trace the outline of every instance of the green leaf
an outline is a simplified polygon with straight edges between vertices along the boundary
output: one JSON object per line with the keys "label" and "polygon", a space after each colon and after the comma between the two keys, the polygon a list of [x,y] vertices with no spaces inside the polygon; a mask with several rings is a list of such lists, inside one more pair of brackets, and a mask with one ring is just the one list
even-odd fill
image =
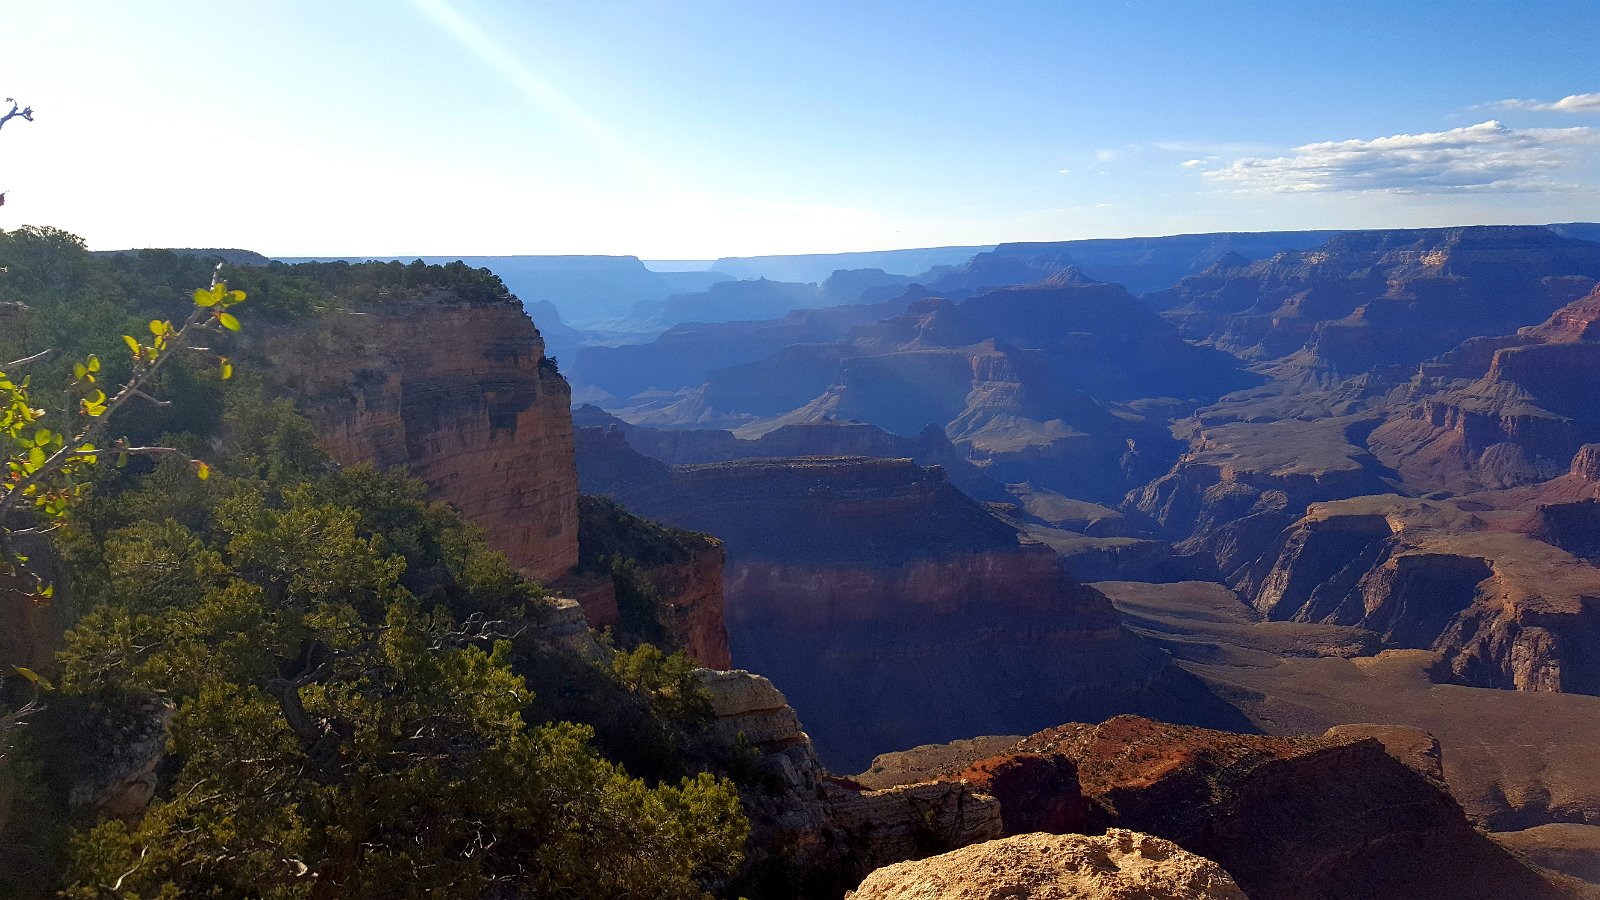
{"label": "green leaf", "polygon": [[88,373],[87,367],[80,363],[74,363],[73,370],[75,380],[83,380]]}
{"label": "green leaf", "polygon": [[215,305],[219,299],[211,290],[205,289],[197,289],[193,294],[194,303],[198,306],[205,307],[209,307]]}
{"label": "green leaf", "polygon": [[196,475],[199,479],[204,480],[208,479],[210,472],[209,466],[204,462],[197,460],[192,460],[195,470]]}
{"label": "green leaf", "polygon": [[133,353],[137,356],[140,352],[140,345],[138,341],[132,337],[127,335],[123,335],[123,339]]}
{"label": "green leaf", "polygon": [[238,290],[233,290],[228,293],[225,305],[233,305],[244,301],[247,295],[244,291]]}
{"label": "green leaf", "polygon": [[39,446],[33,446],[28,453],[28,459],[31,466],[35,469],[43,465],[46,459],[44,451]]}
{"label": "green leaf", "polygon": [[155,335],[159,336],[165,333],[170,326],[166,322],[159,320],[152,320],[149,324],[149,330]]}
{"label": "green leaf", "polygon": [[240,324],[238,319],[230,313],[223,312],[218,315],[218,320],[223,327],[229,330],[236,331],[240,331]]}
{"label": "green leaf", "polygon": [[225,357],[221,358],[220,373],[222,379],[227,380],[231,378],[233,373],[233,368],[230,361]]}
{"label": "green leaf", "polygon": [[41,447],[48,446],[54,436],[50,430],[42,428],[36,432],[34,441],[36,446]]}
{"label": "green leaf", "polygon": [[101,363],[97,355],[92,354],[88,356],[86,368],[90,373],[98,373],[101,369]]}
{"label": "green leaf", "polygon": [[[32,670],[25,667],[15,667],[15,672],[32,683],[46,690],[53,690],[53,687],[49,681]],[[47,586],[39,593],[46,597],[53,596],[53,586]]]}

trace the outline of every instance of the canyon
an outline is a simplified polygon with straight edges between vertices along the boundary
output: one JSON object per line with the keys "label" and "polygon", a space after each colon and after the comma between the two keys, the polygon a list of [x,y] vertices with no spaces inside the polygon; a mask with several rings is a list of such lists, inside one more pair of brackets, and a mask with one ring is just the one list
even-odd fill
{"label": "canyon", "polygon": [[[1138,834],[1177,845],[1254,897],[1584,896],[1597,883],[1589,854],[1599,830],[1600,535],[1600,245],[1537,226],[1175,238],[1163,243],[996,245],[915,276],[837,268],[808,282],[678,280],[629,306],[666,329],[647,343],[578,348],[572,389],[522,300],[507,290],[398,289],[248,332],[242,357],[302,410],[336,461],[403,467],[480,527],[516,570],[557,596],[550,635],[586,659],[639,643],[685,650],[698,665],[719,740],[748,749],[764,788],[744,792],[766,866],[802,866],[834,897],[880,867],[1026,835]],[[33,609],[5,652],[24,661],[48,661],[50,625]]]}
{"label": "canyon", "polygon": [[[1320,235],[1249,258],[1229,248],[1141,300],[1093,280],[1061,246],[1001,246],[907,289],[878,320],[812,332],[778,350],[751,345],[748,361],[705,369],[702,384],[580,409],[579,465],[587,485],[728,539],[733,654],[782,682],[833,755],[832,684],[811,686],[821,658],[835,672],[846,657],[817,654],[870,628],[886,637],[910,632],[900,613],[869,624],[846,613],[888,608],[847,585],[837,565],[807,552],[850,554],[830,543],[849,534],[863,552],[884,553],[882,535],[863,534],[849,506],[814,503],[817,494],[863,497],[860,484],[835,488],[821,472],[898,463],[906,473],[931,466],[1027,541],[1051,549],[1074,582],[1097,581],[1127,629],[1162,649],[1216,701],[1245,718],[1223,727],[1294,736],[1361,721],[1423,726],[1440,737],[1449,785],[1475,824],[1534,847],[1574,872],[1594,824],[1593,766],[1588,732],[1600,598],[1597,425],[1600,409],[1594,378],[1600,247],[1563,228],[1493,227]],[[938,596],[899,561],[876,580],[912,597]],[[759,609],[789,646],[740,634],[743,609]],[[796,614],[834,596],[852,597],[845,612],[825,604],[827,628]],[[1539,734],[1537,755],[1518,761],[1512,734]],[[874,668],[866,680],[912,697],[923,685],[892,682]],[[811,531],[773,522],[797,515],[828,523]],[[946,567],[941,577],[969,591],[972,573]],[[938,545],[912,526],[904,532],[905,546]],[[726,338],[716,325],[705,332],[708,352]],[[807,568],[773,565],[778,555],[794,554]],[[695,339],[683,337],[677,353],[693,359]],[[1019,720],[990,734],[1027,733]],[[969,721],[952,738],[985,733]],[[803,661],[787,672],[780,652]]]}

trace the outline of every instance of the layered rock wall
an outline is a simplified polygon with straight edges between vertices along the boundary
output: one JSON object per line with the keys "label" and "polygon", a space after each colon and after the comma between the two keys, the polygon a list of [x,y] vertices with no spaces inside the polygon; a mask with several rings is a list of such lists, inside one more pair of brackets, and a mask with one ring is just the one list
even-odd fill
{"label": "layered rock wall", "polygon": [[672,468],[633,452],[618,430],[582,429],[579,456],[585,490],[611,495],[638,513],[721,537],[727,547],[726,618],[734,661],[773,678],[804,716],[825,759],[841,768],[861,768],[876,751],[976,734],[1026,731],[1052,720],[1095,719],[1131,709],[1208,722],[1222,707],[1177,671],[1163,654],[1122,627],[1107,598],[1069,577],[1055,553],[952,487],[940,471],[902,460],[847,458],[764,459]]}
{"label": "layered rock wall", "polygon": [[515,570],[537,580],[554,580],[577,564],[577,488],[568,384],[546,359],[540,334],[516,301],[464,302],[444,291],[420,296],[400,297],[356,311],[334,311],[302,327],[272,331],[263,339],[277,376],[294,393],[331,455],[342,464],[369,462],[382,467],[403,465],[429,486],[432,497],[455,505],[466,517],[484,527],[490,546],[505,553]]}
{"label": "layered rock wall", "polygon": [[[1478,495],[1470,504],[1379,495],[1311,505],[1306,515],[1279,533],[1234,585],[1265,618],[1357,626],[1377,632],[1388,646],[1437,650],[1443,658],[1439,674],[1465,684],[1533,691],[1600,692],[1600,673],[1592,649],[1600,638],[1600,568],[1528,532],[1538,527],[1553,528],[1576,550],[1600,544],[1600,523],[1583,518],[1593,501],[1539,502],[1540,493],[1532,490]],[[1545,495],[1583,497],[1579,475],[1545,485]]]}

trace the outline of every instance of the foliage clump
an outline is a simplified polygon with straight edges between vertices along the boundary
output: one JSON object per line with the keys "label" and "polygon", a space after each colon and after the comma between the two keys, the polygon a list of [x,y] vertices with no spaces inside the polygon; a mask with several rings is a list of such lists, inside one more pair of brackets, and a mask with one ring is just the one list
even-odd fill
{"label": "foliage clump", "polygon": [[579,571],[612,577],[620,620],[617,637],[623,646],[631,647],[643,643],[665,645],[671,641],[660,614],[663,607],[661,591],[649,575],[648,569],[685,562],[714,546],[715,539],[703,534],[665,525],[633,515],[612,499],[598,496],[579,497]]}

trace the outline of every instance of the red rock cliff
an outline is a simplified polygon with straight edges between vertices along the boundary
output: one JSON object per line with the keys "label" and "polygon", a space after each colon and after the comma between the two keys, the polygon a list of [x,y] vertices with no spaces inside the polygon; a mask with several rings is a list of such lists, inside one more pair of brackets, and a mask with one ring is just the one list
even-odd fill
{"label": "red rock cliff", "polygon": [[568,383],[544,357],[544,341],[517,301],[464,302],[445,290],[421,295],[392,299],[360,312],[334,312],[304,326],[271,332],[264,348],[334,458],[344,464],[404,465],[429,486],[433,498],[451,503],[486,530],[490,546],[505,553],[516,570],[540,581],[551,581],[573,569],[578,559],[577,487]]}

